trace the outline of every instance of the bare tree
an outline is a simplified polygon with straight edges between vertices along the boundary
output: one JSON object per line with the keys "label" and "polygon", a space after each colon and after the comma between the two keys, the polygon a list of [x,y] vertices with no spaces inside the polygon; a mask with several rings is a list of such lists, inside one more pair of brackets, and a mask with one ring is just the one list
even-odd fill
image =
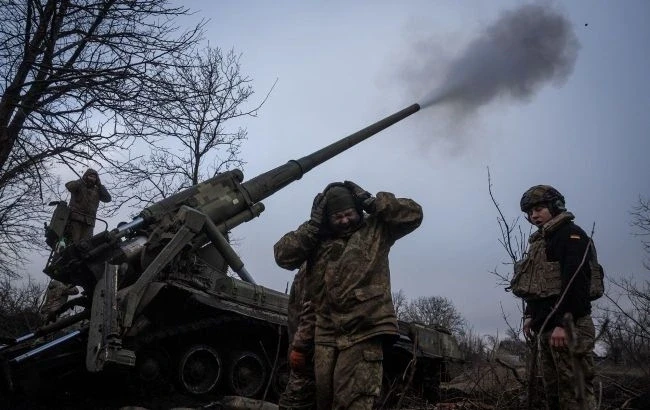
{"label": "bare tree", "polygon": [[603,340],[607,347],[608,356],[616,363],[625,363],[632,365],[639,363],[647,363],[650,359],[650,282],[647,281],[641,285],[629,279],[612,280],[608,281],[613,289],[609,290],[606,296],[610,304],[602,307],[607,324],[603,332]]}
{"label": "bare tree", "polygon": [[[647,364],[650,360],[650,280],[637,281],[629,278],[614,279],[609,277],[605,303],[600,306],[601,341],[606,347],[607,359],[617,365],[618,371],[615,378],[605,375],[601,376],[608,387],[627,400],[624,404],[620,402],[618,407],[625,408],[638,407],[632,403],[647,403],[650,395],[648,389],[650,374]],[[647,238],[650,234],[650,199],[641,197],[631,213],[632,226],[636,228],[634,234],[640,237],[646,255],[650,255],[650,242]],[[644,266],[650,270],[650,259],[646,256]],[[619,381],[625,380],[624,384]]]}
{"label": "bare tree", "polygon": [[[632,224],[636,229],[635,235],[640,236],[642,244],[646,253],[650,255],[650,198],[646,198],[640,197],[637,206],[634,207],[632,211]],[[645,267],[650,270],[650,257],[649,255],[644,262]]]}
{"label": "bare tree", "polygon": [[[645,280],[640,283],[628,278],[614,279],[610,278],[608,282],[610,286],[608,291],[605,295],[609,303],[602,306],[601,322],[607,323],[603,331],[603,341],[607,345],[608,355],[614,362],[631,364],[648,362],[650,358],[650,281]],[[650,240],[647,239],[650,234],[650,199],[640,197],[638,203],[632,210],[632,224],[636,229],[635,235],[639,236],[646,254],[650,255]],[[643,265],[650,270],[650,264],[646,258]]]}
{"label": "bare tree", "polygon": [[407,297],[404,291],[401,289],[397,292],[392,292],[392,299],[395,311],[396,316],[398,320],[406,320],[404,316],[405,312],[408,302]]}
{"label": "bare tree", "polygon": [[400,289],[398,292],[392,292],[392,299],[396,315],[399,320],[417,322],[427,325],[438,325],[446,328],[458,335],[462,332],[466,325],[466,321],[458,311],[451,300],[444,297],[438,296],[419,297],[409,301],[404,291]]}
{"label": "bare tree", "polygon": [[34,281],[30,279],[24,283],[17,283],[5,278],[0,280],[0,321],[1,337],[16,337],[21,335],[30,330],[34,329],[40,325],[40,317],[38,313],[40,298],[45,289],[45,284]]}
{"label": "bare tree", "polygon": [[[23,256],[27,250],[33,250],[33,244],[42,238],[42,229],[33,223],[34,218],[42,217],[42,208],[38,207],[34,209],[29,206],[33,201],[40,202],[36,191],[22,190],[16,190],[11,187],[2,187],[0,191],[0,253],[0,278],[16,278],[21,265],[24,260]],[[31,209],[31,212],[24,212]]]}
{"label": "bare tree", "polygon": [[126,0],[79,1],[65,0],[25,0],[5,2],[0,10],[4,28],[0,33],[0,74],[3,80],[0,110],[0,188],[17,176],[53,159],[72,164],[82,159],[93,160],[95,156],[107,158],[106,148],[113,148],[128,137],[117,127],[120,114],[140,112],[143,102],[151,103],[152,92],[161,79],[155,73],[197,41],[200,25],[186,32],[179,32],[175,25],[175,17],[188,13],[186,8],[169,6],[165,0],[130,1]]}
{"label": "bare tree", "polygon": [[427,297],[419,297],[409,302],[404,311],[403,320],[420,322],[426,325],[439,325],[448,329],[457,335],[460,332],[465,324],[465,320],[449,299],[439,296],[429,296]]}
{"label": "bare tree", "polygon": [[479,334],[470,326],[463,326],[457,336],[460,351],[461,351],[464,358],[468,363],[473,364],[486,358],[487,344],[484,337]]}
{"label": "bare tree", "polygon": [[116,167],[112,174],[117,177],[121,189],[114,207],[130,200],[131,205],[139,207],[174,193],[231,168],[241,166],[240,148],[247,135],[246,130],[237,124],[237,119],[248,116],[255,116],[264,101],[249,107],[245,107],[253,93],[250,78],[241,72],[240,56],[232,50],[224,54],[220,48],[209,48],[184,58],[175,66],[168,67],[160,73],[161,78],[170,86],[167,90],[168,99],[158,106],[154,107],[132,118],[145,134],[161,137],[149,140],[150,155],[130,160]]}
{"label": "bare tree", "polygon": [[[202,22],[188,30],[178,30],[176,18],[189,13],[185,7],[172,6],[165,0],[76,0],[16,0],[2,1],[0,9],[0,93],[0,186],[3,210],[11,209],[14,215],[43,216],[42,202],[55,181],[51,170],[57,165],[70,166],[93,163],[111,163],[113,152],[129,147],[138,130],[130,126],[129,118],[142,112],[143,107],[157,106],[157,101],[165,99],[163,80],[156,73],[178,60],[199,39]],[[34,241],[34,230],[18,223],[12,226],[4,225],[0,231],[0,245],[11,243],[37,245]],[[23,255],[15,251],[15,246],[4,246],[0,252],[0,258],[5,264],[18,261]],[[2,223],[16,220],[10,217]]]}

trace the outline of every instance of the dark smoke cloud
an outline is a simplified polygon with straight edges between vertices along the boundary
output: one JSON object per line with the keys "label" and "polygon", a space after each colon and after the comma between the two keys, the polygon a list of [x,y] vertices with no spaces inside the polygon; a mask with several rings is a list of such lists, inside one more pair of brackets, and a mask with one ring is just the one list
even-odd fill
{"label": "dark smoke cloud", "polygon": [[[478,37],[471,42],[458,58],[451,61],[443,70],[442,85],[423,98],[421,104],[424,107],[439,103],[452,105],[459,116],[467,115],[498,97],[508,97],[518,100],[527,100],[546,83],[560,85],[564,83],[573,70],[579,48],[579,44],[570,22],[562,15],[547,6],[537,5],[525,5],[514,10],[505,12]],[[420,87],[430,81],[430,74],[440,70],[439,61],[431,60],[427,67],[423,67],[416,76],[412,71],[407,79],[411,87]]]}

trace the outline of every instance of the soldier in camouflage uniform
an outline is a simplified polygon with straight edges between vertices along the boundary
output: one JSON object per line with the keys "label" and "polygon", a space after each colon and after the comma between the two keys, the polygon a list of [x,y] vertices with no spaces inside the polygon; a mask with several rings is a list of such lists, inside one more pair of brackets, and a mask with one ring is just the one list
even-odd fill
{"label": "soldier in camouflage uniform", "polygon": [[65,186],[71,193],[71,197],[69,205],[71,211],[67,228],[67,236],[73,243],[77,243],[82,240],[91,238],[93,234],[97,210],[100,201],[105,202],[110,202],[111,198],[105,187],[101,184],[98,173],[93,169],[88,169],[83,175],[81,179],[67,182]]}
{"label": "soldier in camouflage uniform", "polygon": [[546,185],[538,185],[532,187],[523,194],[520,205],[528,221],[539,228],[529,239],[530,245],[524,259],[515,265],[515,275],[511,284],[512,292],[526,301],[523,329],[527,337],[532,338],[533,334],[539,338],[541,350],[538,357],[538,365],[541,369],[548,409],[590,409],[595,407],[593,380],[594,374],[593,353],[595,333],[591,313],[591,301],[602,294],[602,268],[597,262],[595,248],[591,239],[580,227],[573,223],[574,215],[566,211],[564,197],[553,187]]}
{"label": "soldier in camouflage uniform", "polygon": [[[105,188],[101,183],[97,171],[89,168],[83,175],[81,179],[67,182],[65,186],[72,193],[69,205],[70,214],[65,231],[65,238],[73,243],[77,243],[82,240],[92,238],[97,209],[100,201],[109,202],[112,198]],[[57,319],[53,315],[67,300],[68,295],[79,293],[76,287],[69,287],[60,282],[52,280],[46,291],[45,302],[41,310],[41,314],[46,322]]]}
{"label": "soldier in camouflage uniform", "polygon": [[313,363],[314,343],[313,345],[314,326],[313,310],[310,303],[306,298],[307,262],[303,264],[294,278],[289,295],[288,308],[288,331],[289,349],[288,353],[290,373],[286,388],[281,396],[278,404],[280,410],[311,410],[315,408],[315,384]]}
{"label": "soldier in camouflage uniform", "polygon": [[56,280],[51,280],[46,291],[45,299],[40,309],[40,314],[44,324],[56,320],[56,313],[67,301],[69,296],[78,294],[79,292],[75,286],[65,284]]}
{"label": "soldier in camouflage uniform", "polygon": [[392,193],[380,192],[375,197],[351,181],[329,184],[324,191],[315,197],[310,220],[283,236],[274,247],[276,261],[282,268],[295,269],[306,261],[309,267],[307,275],[308,297],[315,314],[315,342],[314,363],[316,383],[317,408],[321,410],[338,409],[371,409],[381,391],[382,377],[383,344],[394,342],[398,336],[398,327],[391,296],[388,254],[395,241],[416,229],[421,223],[423,216],[421,207],[411,199],[396,198]]}

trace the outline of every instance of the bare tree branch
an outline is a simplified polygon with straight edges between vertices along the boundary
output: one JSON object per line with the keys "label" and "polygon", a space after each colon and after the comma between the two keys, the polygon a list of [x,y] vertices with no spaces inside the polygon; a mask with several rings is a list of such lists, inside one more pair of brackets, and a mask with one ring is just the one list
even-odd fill
{"label": "bare tree branch", "polygon": [[505,250],[509,258],[509,262],[504,263],[508,267],[508,273],[503,274],[496,268],[490,272],[497,277],[500,285],[509,286],[513,273],[511,268],[517,261],[522,259],[527,249],[528,241],[530,234],[530,228],[526,234],[521,226],[519,216],[510,222],[507,221],[498,202],[494,196],[491,176],[489,168],[487,168],[488,180],[488,190],[490,198],[496,209],[498,214],[497,221],[500,231],[500,237],[498,241]]}
{"label": "bare tree branch", "polygon": [[[635,235],[641,238],[641,242],[646,253],[646,254],[650,255],[650,198],[639,197],[638,205],[633,208],[632,214],[632,225],[636,230]],[[650,270],[650,257],[647,257],[644,263],[645,268]]]}
{"label": "bare tree branch", "polygon": [[39,302],[41,296],[45,290],[45,284],[34,281],[30,278],[24,283],[16,283],[7,278],[4,278],[0,280],[0,330],[1,328],[0,337],[9,337],[14,338],[34,329],[40,325],[40,318],[38,314]]}
{"label": "bare tree branch", "polygon": [[41,248],[40,229],[49,212],[42,203],[56,195],[54,170],[58,165],[74,169],[94,164],[100,168],[115,165],[117,154],[128,151],[138,137],[149,138],[145,130],[131,124],[131,117],[145,115],[149,108],[169,99],[167,80],[158,73],[174,66],[191,52],[201,36],[203,21],[188,29],[179,29],[176,19],[189,13],[185,7],[173,5],[166,0],[20,0],[1,3],[0,18],[3,22],[0,33],[0,204],[4,217],[0,222],[0,275],[15,272],[24,260],[26,251]]}
{"label": "bare tree branch", "polygon": [[113,211],[126,203],[137,210],[155,201],[196,184],[217,174],[244,164],[240,156],[241,145],[247,138],[247,131],[237,124],[243,117],[254,117],[266,99],[260,103],[247,106],[253,94],[251,80],[242,73],[238,55],[232,50],[225,53],[218,48],[208,48],[178,61],[177,65],[162,70],[159,75],[168,86],[166,90],[167,100],[140,115],[132,115],[132,124],[147,135],[167,137],[150,141],[151,152],[149,156],[129,160],[114,167],[111,173],[115,178],[119,187],[116,191]]}

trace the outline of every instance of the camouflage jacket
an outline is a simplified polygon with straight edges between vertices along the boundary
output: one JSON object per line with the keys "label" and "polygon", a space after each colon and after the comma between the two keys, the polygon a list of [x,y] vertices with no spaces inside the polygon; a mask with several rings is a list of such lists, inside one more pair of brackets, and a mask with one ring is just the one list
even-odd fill
{"label": "camouflage jacket", "polygon": [[77,222],[81,222],[90,226],[95,226],[95,219],[99,203],[99,201],[106,202],[110,202],[111,197],[104,186],[99,184],[90,187],[81,179],[67,182],[65,186],[71,193],[71,197],[69,206],[71,211],[70,219]]}
{"label": "camouflage jacket", "polygon": [[396,198],[392,193],[379,192],[376,197],[376,211],[365,218],[358,230],[346,237],[333,237],[321,238],[317,229],[306,221],[297,230],[286,234],[274,246],[276,262],[283,268],[296,270],[304,261],[309,261],[307,280],[308,299],[315,313],[315,343],[334,346],[342,349],[375,336],[398,334],[397,322],[391,297],[390,278],[388,254],[395,241],[416,229],[421,223],[423,216],[421,207],[411,199]]}
{"label": "camouflage jacket", "polygon": [[306,281],[307,277],[307,263],[303,263],[299,270],[296,274],[292,283],[289,295],[288,308],[288,339],[290,344],[290,348],[305,353],[313,353],[314,331],[315,322],[313,309],[311,307],[311,303],[307,298],[307,285]]}

